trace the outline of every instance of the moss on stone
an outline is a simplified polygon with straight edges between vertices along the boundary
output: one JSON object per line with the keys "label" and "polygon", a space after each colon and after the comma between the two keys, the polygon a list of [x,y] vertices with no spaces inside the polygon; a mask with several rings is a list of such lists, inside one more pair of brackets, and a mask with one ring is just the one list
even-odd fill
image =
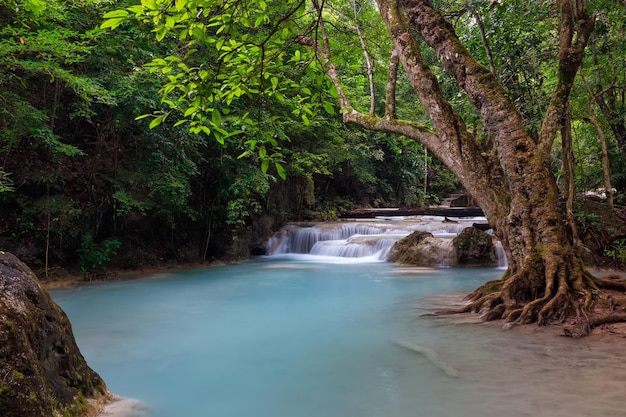
{"label": "moss on stone", "polygon": [[0,252],[0,315],[4,322],[0,327],[0,415],[4,417],[45,417],[65,415],[78,416],[83,408],[84,398],[98,395],[107,391],[100,376],[89,368],[76,345],[68,318],[39,283],[32,271],[11,254]]}

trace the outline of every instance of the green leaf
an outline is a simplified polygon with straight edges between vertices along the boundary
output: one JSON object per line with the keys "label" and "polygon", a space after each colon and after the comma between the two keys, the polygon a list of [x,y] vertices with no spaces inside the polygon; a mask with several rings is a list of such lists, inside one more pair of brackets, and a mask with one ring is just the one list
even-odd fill
{"label": "green leaf", "polygon": [[156,0],[141,0],[141,4],[152,10],[157,10],[158,8]]}
{"label": "green leaf", "polygon": [[224,142],[224,138],[221,133],[215,130],[213,130],[213,134],[216,140],[219,144],[224,145],[225,141]]}
{"label": "green leaf", "polygon": [[198,108],[196,107],[190,107],[184,112],[183,116],[186,117],[188,117],[198,111]]}
{"label": "green leaf", "polygon": [[323,104],[324,110],[330,115],[334,115],[335,113],[334,105],[328,102],[324,102]]}
{"label": "green leaf", "polygon": [[244,152],[237,157],[237,159],[241,159],[249,156],[252,155],[252,151],[248,150]]}
{"label": "green leaf", "polygon": [[275,167],[277,171],[277,173],[281,179],[286,180],[286,173],[285,169],[280,163],[276,162],[275,163]]}
{"label": "green leaf", "polygon": [[117,18],[125,18],[129,16],[129,15],[128,11],[124,10],[115,10],[105,13],[103,16],[104,19]]}
{"label": "green leaf", "polygon": [[220,126],[222,121],[222,118],[220,113],[219,110],[215,109],[212,113],[212,121],[215,126]]}
{"label": "green leaf", "polygon": [[188,2],[188,0],[176,0],[175,7],[178,12],[182,11],[184,9]]}
{"label": "green leaf", "polygon": [[161,116],[158,116],[154,119],[151,122],[149,126],[150,129],[152,129],[158,126],[162,123],[164,119],[164,115],[159,115]]}
{"label": "green leaf", "polygon": [[129,7],[128,6],[127,10],[132,13],[134,13],[138,16],[144,15],[144,6],[142,5],[134,5]]}
{"label": "green leaf", "polygon": [[100,26],[101,29],[111,28],[112,30],[116,28],[127,19],[125,18],[110,18],[112,19],[105,20]]}
{"label": "green leaf", "polygon": [[267,171],[269,167],[270,160],[268,159],[264,159],[261,164],[261,170],[264,174],[268,172]]}

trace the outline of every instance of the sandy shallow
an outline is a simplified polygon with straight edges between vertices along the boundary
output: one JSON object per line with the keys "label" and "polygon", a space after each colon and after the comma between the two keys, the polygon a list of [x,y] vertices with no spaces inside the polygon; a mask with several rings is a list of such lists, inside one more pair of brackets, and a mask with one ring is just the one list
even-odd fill
{"label": "sandy shallow", "polygon": [[[440,398],[432,404],[455,398],[447,409],[450,416],[523,417],[551,417],[614,416],[623,415],[626,404],[623,388],[626,383],[626,334],[623,324],[606,325],[596,329],[587,337],[576,339],[559,336],[560,326],[518,326],[508,330],[502,330],[502,323],[481,323],[476,315],[434,317],[427,322],[431,332],[438,332],[438,339],[425,342],[427,347],[437,353],[437,359],[456,372],[459,376],[433,388],[432,398]],[[449,307],[461,301],[459,296],[445,295],[422,300],[414,305],[416,315],[438,307]],[[420,343],[420,337],[409,331],[406,343]],[[441,416],[439,409],[423,410],[425,416]]]}
{"label": "sandy shallow", "polygon": [[149,409],[146,404],[138,400],[129,398],[125,398],[115,395],[109,395],[107,401],[100,405],[98,414],[95,415],[98,417],[147,417],[149,414]]}

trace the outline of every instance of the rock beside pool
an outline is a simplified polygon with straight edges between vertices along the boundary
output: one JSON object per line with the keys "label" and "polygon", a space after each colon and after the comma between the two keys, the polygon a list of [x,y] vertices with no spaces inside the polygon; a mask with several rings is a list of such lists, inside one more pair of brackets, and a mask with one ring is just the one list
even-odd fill
{"label": "rock beside pool", "polygon": [[388,260],[399,264],[423,267],[432,267],[443,266],[448,267],[465,266],[473,266],[492,267],[497,265],[493,237],[485,232],[474,227],[468,227],[453,239],[434,237],[431,233],[418,231],[411,234],[395,243],[390,252]]}
{"label": "rock beside pool", "polygon": [[435,238],[431,233],[416,231],[395,243],[391,250],[387,261],[408,265],[423,267],[456,266],[456,253],[451,239],[445,239]]}
{"label": "rock beside pool", "polygon": [[106,387],[100,376],[87,365],[75,342],[70,322],[64,312],[54,303],[49,294],[40,284],[33,272],[14,255],[0,251],[0,417],[47,417],[59,415],[79,416],[95,410],[88,400],[107,395]]}
{"label": "rock beside pool", "polygon": [[469,266],[492,267],[497,265],[496,255],[493,237],[487,233],[474,227],[469,227],[465,229],[453,239],[453,244],[456,250],[457,256],[457,261],[459,266]]}

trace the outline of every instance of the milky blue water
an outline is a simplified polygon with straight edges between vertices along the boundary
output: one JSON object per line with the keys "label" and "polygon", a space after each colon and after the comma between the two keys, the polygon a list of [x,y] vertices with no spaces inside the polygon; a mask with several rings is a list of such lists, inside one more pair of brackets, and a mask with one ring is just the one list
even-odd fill
{"label": "milky blue water", "polygon": [[[547,343],[525,335],[512,339],[509,332],[473,324],[441,322],[420,316],[431,307],[433,295],[468,291],[503,274],[499,269],[407,269],[383,262],[339,264],[286,259],[264,258],[243,264],[179,272],[146,279],[101,283],[52,291],[53,297],[69,316],[80,348],[90,365],[102,375],[112,393],[144,401],[151,417],[390,417],[557,416],[618,415],[626,397],[606,386],[601,408],[588,407],[588,402],[567,401],[569,408],[560,406],[559,394],[589,393],[574,381],[594,377],[605,366],[606,354],[592,352],[585,343],[565,350],[560,339]],[[437,354],[437,359],[458,371],[459,378],[452,378],[424,355],[405,348],[402,344],[416,345]],[[572,386],[563,386],[563,380],[572,380]]]}

